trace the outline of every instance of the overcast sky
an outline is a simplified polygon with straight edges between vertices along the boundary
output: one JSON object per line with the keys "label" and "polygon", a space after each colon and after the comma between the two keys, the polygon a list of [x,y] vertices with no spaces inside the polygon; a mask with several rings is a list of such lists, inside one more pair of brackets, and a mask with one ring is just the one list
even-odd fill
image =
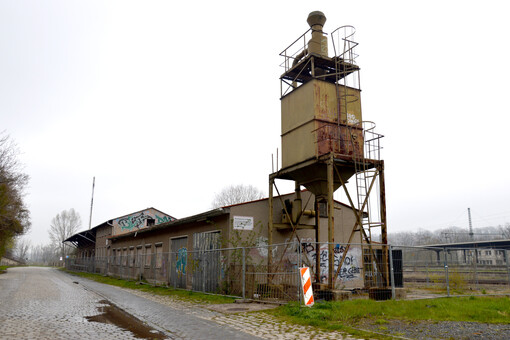
{"label": "overcast sky", "polygon": [[[241,1],[0,1],[0,127],[16,141],[22,153],[20,158],[31,178],[27,199],[34,223],[29,237],[33,244],[50,242],[47,233],[52,218],[64,209],[75,208],[81,215],[84,229],[88,226],[93,175],[96,177],[92,227],[109,219],[152,206],[178,218],[207,211],[215,194],[229,184],[252,184],[267,193],[272,156],[280,146],[280,52],[308,29],[306,19],[310,11],[322,10],[328,19],[324,28],[327,33],[344,24],[355,25],[361,75],[363,119],[374,121],[383,138],[386,179],[388,226],[390,232],[468,225],[466,208],[471,207],[474,227],[492,226],[510,222],[509,129],[510,21],[503,1]],[[292,191],[293,185],[279,185],[280,191]]]}

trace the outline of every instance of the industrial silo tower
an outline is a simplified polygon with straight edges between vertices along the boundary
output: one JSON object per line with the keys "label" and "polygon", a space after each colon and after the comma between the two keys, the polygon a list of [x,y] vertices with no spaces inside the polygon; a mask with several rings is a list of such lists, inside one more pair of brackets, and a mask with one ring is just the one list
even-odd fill
{"label": "industrial silo tower", "polygon": [[[355,29],[351,26],[343,26],[328,34],[322,30],[327,18],[322,12],[316,11],[309,14],[307,21],[310,28],[281,53],[284,70],[281,76],[281,146],[282,161],[281,168],[269,176],[269,211],[268,242],[272,243],[273,223],[273,190],[276,186],[275,179],[295,181],[296,197],[300,197],[300,189],[302,185],[316,196],[315,211],[320,212],[319,205],[325,205],[328,219],[328,273],[334,273],[333,249],[334,245],[334,204],[333,193],[341,187],[357,217],[354,225],[341,227],[352,229],[347,244],[355,243],[363,245],[363,262],[365,287],[388,287],[389,282],[384,180],[384,163],[380,156],[380,140],[383,136],[374,132],[375,124],[362,120],[360,78],[354,37]],[[294,233],[299,227],[299,218],[302,214],[299,198],[292,205],[291,211],[287,211]],[[335,286],[336,274],[328,276],[328,285],[332,290]],[[315,227],[317,236],[321,227],[317,221]],[[345,259],[346,250],[338,267],[342,266]],[[270,271],[272,258],[268,260]]]}

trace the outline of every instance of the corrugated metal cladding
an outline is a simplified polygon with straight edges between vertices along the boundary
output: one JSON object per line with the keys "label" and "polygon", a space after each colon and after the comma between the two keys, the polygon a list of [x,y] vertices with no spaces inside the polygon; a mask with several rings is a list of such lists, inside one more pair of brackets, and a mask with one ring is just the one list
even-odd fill
{"label": "corrugated metal cladding", "polygon": [[194,265],[192,288],[194,290],[201,291],[214,292],[219,290],[219,285],[221,274],[221,263],[220,258],[221,256],[219,251],[211,251],[220,248],[220,231],[212,232],[195,233],[193,236],[193,252],[190,263]]}
{"label": "corrugated metal cladding", "polygon": [[363,153],[363,138],[360,90],[341,86],[338,88],[331,83],[315,79],[302,85],[281,100],[282,110],[282,167],[286,168],[312,158],[332,152],[343,155],[360,157]]}
{"label": "corrugated metal cladding", "polygon": [[175,270],[170,272],[170,281],[173,286],[179,288],[186,288],[186,277],[187,255],[188,257],[187,246],[188,239],[186,236],[178,238],[171,239],[171,264],[170,268],[175,268]]}

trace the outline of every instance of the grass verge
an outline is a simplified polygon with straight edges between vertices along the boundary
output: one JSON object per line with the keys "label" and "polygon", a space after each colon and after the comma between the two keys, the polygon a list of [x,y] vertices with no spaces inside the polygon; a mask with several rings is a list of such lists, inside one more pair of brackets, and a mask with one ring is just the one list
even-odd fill
{"label": "grass verge", "polygon": [[94,281],[119,287],[138,290],[162,296],[171,296],[177,298],[184,299],[198,303],[214,304],[233,303],[236,298],[227,297],[219,295],[206,294],[160,286],[156,286],[149,284],[141,284],[138,282],[114,278],[96,274],[69,271],[61,268],[61,270],[72,275],[89,279]]}
{"label": "grass verge", "polygon": [[462,297],[460,298],[442,298],[422,300],[398,301],[393,300],[385,301],[361,300],[353,300],[337,302],[323,302],[317,303],[311,308],[302,307],[297,303],[291,303],[273,311],[268,312],[286,321],[304,325],[308,325],[330,330],[342,330],[352,334],[364,336],[364,333],[356,333],[356,327],[366,321],[379,325],[384,325],[388,320],[425,321],[435,322],[442,321],[462,321],[488,323],[510,324],[510,297]]}

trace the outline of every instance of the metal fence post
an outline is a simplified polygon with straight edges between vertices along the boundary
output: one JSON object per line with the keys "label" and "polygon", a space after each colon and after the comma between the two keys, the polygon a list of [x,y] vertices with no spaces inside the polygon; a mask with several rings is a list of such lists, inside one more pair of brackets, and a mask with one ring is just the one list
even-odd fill
{"label": "metal fence post", "polygon": [[448,267],[447,254],[446,248],[443,248],[444,256],[444,263],[445,273],[445,277],[447,292],[447,296],[450,297],[449,277]]}
{"label": "metal fence post", "polygon": [[206,269],[207,271],[206,264],[206,255],[205,251],[201,251],[203,252],[200,255],[201,264],[202,272],[202,292],[206,292]]}
{"label": "metal fence post", "polygon": [[242,298],[245,299],[245,285],[246,281],[245,278],[246,270],[245,253],[245,249],[243,246],[242,251]]}
{"label": "metal fence post", "polygon": [[505,259],[507,270],[508,278],[509,286],[510,284],[510,271],[509,254],[509,250],[504,250],[505,252]]}
{"label": "metal fence post", "polygon": [[295,241],[296,246],[297,258],[297,297],[300,302],[300,307],[301,305],[301,300],[302,302],[301,293],[301,278],[300,274],[301,258],[301,248],[297,239]]}
{"label": "metal fence post", "polygon": [[478,285],[478,276],[477,271],[478,259],[478,250],[479,249],[475,248],[474,266],[474,272],[475,286],[477,289]]}
{"label": "metal fence post", "polygon": [[392,247],[393,246],[389,245],[389,253],[390,271],[390,281],[391,285],[392,299],[396,300],[395,286],[394,271],[393,260]]}

